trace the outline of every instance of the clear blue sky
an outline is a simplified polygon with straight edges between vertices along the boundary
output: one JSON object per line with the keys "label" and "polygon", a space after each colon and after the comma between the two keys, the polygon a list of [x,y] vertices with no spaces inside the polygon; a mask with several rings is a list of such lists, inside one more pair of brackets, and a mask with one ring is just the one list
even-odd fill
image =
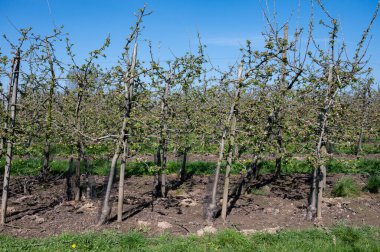
{"label": "clear blue sky", "polygon": [[[69,33],[71,41],[75,44],[74,49],[79,58],[83,57],[91,50],[95,49],[101,45],[107,35],[111,34],[111,44],[107,52],[107,58],[98,62],[106,67],[114,64],[121,53],[125,39],[129,32],[129,28],[134,22],[133,13],[147,3],[152,15],[146,18],[144,22],[145,28],[142,34],[142,38],[151,40],[155,48],[160,44],[160,60],[170,59],[172,53],[178,56],[189,50],[196,50],[197,46],[196,33],[200,32],[203,43],[207,45],[206,53],[210,56],[214,64],[224,67],[235,62],[239,55],[239,49],[248,38],[258,46],[262,45],[260,34],[264,29],[264,22],[259,0],[155,0],[58,0],[0,0],[0,32],[5,34],[14,39],[18,36],[12,24],[17,27],[32,27],[34,32],[44,35],[50,33],[54,26],[64,25],[64,31]],[[357,42],[371,17],[378,0],[325,0],[325,5],[332,15],[340,20],[342,27],[342,33],[351,50]],[[276,0],[276,7],[279,21],[291,18],[291,30],[298,24],[307,27],[309,12],[309,0]],[[372,40],[369,51],[371,56],[370,65],[375,69],[374,76],[380,81],[380,17],[376,21],[371,32]],[[322,15],[320,9],[316,7],[315,21],[317,27],[315,37],[323,44],[328,35],[319,28],[318,22]],[[145,44],[140,51],[140,58],[148,60],[148,52]],[[2,38],[0,45],[3,51],[8,50],[5,42]],[[65,51],[57,52],[57,56],[63,59]],[[271,6],[273,8],[273,1],[268,0]]]}

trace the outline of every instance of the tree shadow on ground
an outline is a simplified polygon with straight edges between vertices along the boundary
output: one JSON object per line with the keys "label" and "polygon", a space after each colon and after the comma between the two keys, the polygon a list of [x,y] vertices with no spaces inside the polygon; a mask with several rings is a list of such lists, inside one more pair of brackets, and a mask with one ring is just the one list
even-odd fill
{"label": "tree shadow on ground", "polygon": [[[260,179],[260,176],[255,179],[257,182],[253,184],[252,183],[251,181],[247,181],[243,179],[240,179],[237,185],[234,189],[232,193],[232,194],[229,195],[229,199],[227,209],[227,215],[229,215],[235,207],[237,202],[244,193],[245,193],[253,186],[257,189],[261,188],[274,182],[278,179],[278,178],[274,176],[270,176],[272,177],[265,179],[267,178]],[[221,208],[217,213],[216,218],[220,216],[221,214]]]}
{"label": "tree shadow on ground", "polygon": [[[122,217],[122,221],[124,221],[136,215],[142,211],[146,208],[152,205],[154,200],[151,200],[147,201],[142,202],[144,203],[139,204],[136,206],[123,212]],[[107,221],[109,222],[113,222],[117,220],[117,215],[114,216]]]}
{"label": "tree shadow on ground", "polygon": [[7,216],[7,221],[10,222],[17,220],[29,215],[34,215],[38,213],[46,211],[52,209],[62,202],[62,201],[57,198],[50,203],[46,205],[31,209],[26,209],[21,211],[17,211],[12,213]]}

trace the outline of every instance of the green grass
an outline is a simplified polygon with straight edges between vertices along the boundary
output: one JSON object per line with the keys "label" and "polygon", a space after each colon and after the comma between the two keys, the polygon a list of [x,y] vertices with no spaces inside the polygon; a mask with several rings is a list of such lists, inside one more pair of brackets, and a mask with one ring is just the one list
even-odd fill
{"label": "green grass", "polygon": [[[27,147],[20,144],[16,144],[14,148],[14,155],[18,156],[22,156],[29,155],[35,157],[42,157],[43,155],[44,144],[39,143],[35,143],[34,145]],[[108,155],[113,149],[113,145],[108,143],[104,143],[102,144],[90,144],[86,146],[86,153],[89,155],[98,155],[96,156]],[[71,154],[73,149],[75,150],[75,145],[74,147],[66,144],[53,144],[50,148],[51,155],[62,156],[67,156]]]}
{"label": "green grass", "polygon": [[[42,164],[42,158],[31,158],[27,159],[13,159],[11,174],[14,175],[37,175],[41,168]],[[152,175],[156,172],[158,167],[152,161],[144,162],[127,162],[126,167],[126,176],[130,176],[134,175],[138,176],[147,175]],[[197,161],[193,162],[188,162],[187,169],[188,174],[210,174],[214,172],[216,165],[214,162],[208,162]],[[110,167],[110,160],[100,159],[89,161],[89,167],[90,173],[98,175],[108,175]],[[68,170],[69,164],[69,160],[53,160],[51,163],[51,174],[60,174]],[[167,164],[167,172],[170,174],[178,172],[181,164],[175,161],[169,161]],[[5,160],[0,158],[0,172],[4,173]],[[85,167],[84,162],[81,160],[81,166],[84,172]],[[238,173],[237,168],[234,169],[235,173]],[[117,167],[120,167],[120,162],[118,162]]]}
{"label": "green grass", "polygon": [[[363,143],[362,148],[362,154],[380,154],[379,142],[378,138],[375,142],[371,142]],[[335,145],[334,149],[334,153],[347,154],[356,154],[356,142],[354,145],[340,144]]]}
{"label": "green grass", "polygon": [[[370,159],[344,160],[331,159],[326,162],[327,173],[340,173],[351,174],[360,173],[374,175],[380,175],[380,160]],[[42,158],[31,158],[27,159],[14,159],[11,171],[12,175],[37,175],[41,168],[42,162]],[[146,175],[153,175],[158,169],[152,161],[148,162],[135,161],[126,163],[126,176],[130,176],[135,175],[139,176]],[[293,159],[288,159],[283,163],[282,174],[287,175],[297,173],[311,173],[312,169],[311,164],[306,161]],[[187,172],[191,175],[205,175],[214,173],[216,166],[216,162],[211,162],[196,161],[187,163]],[[96,175],[108,175],[110,164],[110,160],[103,159],[89,160],[89,172]],[[51,164],[51,170],[52,174],[60,174],[64,172],[68,169],[68,160],[53,160]],[[250,160],[241,161],[233,163],[231,173],[234,174],[244,173],[249,166]],[[275,161],[264,161],[260,165],[260,174],[273,174],[275,171]],[[167,172],[170,174],[178,172],[182,162],[172,161],[167,162]],[[0,173],[4,172],[5,159],[0,159]],[[222,174],[225,168],[225,163],[222,163]],[[84,172],[84,163],[82,160],[81,165]]]}
{"label": "green grass", "polygon": [[[311,173],[312,169],[312,167],[307,161],[292,159],[287,159],[282,165],[282,174],[287,175],[297,173]],[[264,161],[259,165],[261,166],[260,171],[261,174],[273,174],[275,171],[275,161]]]}
{"label": "green grass", "polygon": [[[336,159],[332,158],[326,161],[326,168],[328,173],[334,173],[357,174],[359,173],[364,174],[380,174],[380,160],[374,159],[362,159],[348,160]],[[282,174],[305,173],[312,173],[312,165],[305,160],[288,159],[283,163],[282,168]],[[261,170],[260,170],[262,174],[273,173],[275,172],[275,161],[263,161],[261,164]]]}
{"label": "green grass", "polygon": [[352,197],[359,196],[360,194],[360,190],[358,186],[354,180],[352,178],[348,177],[344,176],[346,177],[343,177],[335,184],[331,194],[335,197]]}
{"label": "green grass", "polygon": [[110,231],[100,233],[66,234],[55,237],[47,238],[26,239],[0,236],[0,251],[163,251],[168,252],[173,251],[379,251],[380,247],[380,228],[365,227],[357,228],[342,226],[338,226],[328,230],[315,229],[300,231],[283,231],[277,234],[268,234],[260,233],[248,236],[245,236],[233,230],[223,230],[213,235],[207,235],[202,237],[190,236],[185,237],[166,234],[156,237],[148,237],[142,233],[132,231],[124,234]]}
{"label": "green grass", "polygon": [[333,173],[348,173],[346,174],[355,173],[380,174],[380,160],[376,159],[365,159],[349,160],[345,160],[331,159],[327,161],[327,171]]}
{"label": "green grass", "polygon": [[367,184],[364,189],[364,190],[368,191],[372,193],[379,193],[380,187],[380,176],[378,175],[373,175],[369,177]]}

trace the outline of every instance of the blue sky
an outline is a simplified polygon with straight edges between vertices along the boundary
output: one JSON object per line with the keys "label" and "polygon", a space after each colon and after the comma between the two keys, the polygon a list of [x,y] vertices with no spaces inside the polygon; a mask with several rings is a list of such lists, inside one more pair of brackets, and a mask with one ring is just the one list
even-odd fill
{"label": "blue sky", "polygon": [[[103,42],[107,35],[111,34],[111,46],[106,50],[107,58],[98,61],[102,65],[108,67],[115,64],[121,53],[125,39],[129,32],[129,28],[134,22],[133,13],[147,2],[149,10],[154,12],[145,19],[142,39],[151,40],[158,56],[163,60],[172,59],[172,54],[179,56],[190,50],[197,50],[197,32],[201,33],[202,41],[207,47],[206,52],[214,64],[224,67],[235,62],[239,57],[240,53],[239,48],[249,39],[260,48],[263,43],[260,33],[265,30],[263,17],[259,0],[202,0],[148,0],[144,1],[136,0],[29,0],[0,0],[0,32],[6,34],[13,39],[17,38],[17,33],[13,26],[20,27],[32,27],[34,32],[44,35],[51,33],[54,26],[64,25],[64,31],[70,34],[71,41],[75,44],[74,49],[79,58],[85,57],[88,52],[99,47]],[[325,4],[331,15],[339,19],[342,25],[341,32],[350,50],[354,47],[371,17],[378,0],[324,0]],[[276,5],[278,21],[290,20],[290,30],[294,30],[297,25],[307,27],[309,15],[309,0],[277,0]],[[374,76],[380,81],[380,19],[377,19],[371,32],[372,40],[368,53],[371,55],[370,66],[374,68]],[[315,19],[316,25],[315,36],[322,46],[327,40],[328,34],[317,23],[323,16],[321,10],[316,7]],[[141,41],[140,59],[148,59],[148,51],[145,42]],[[56,56],[65,61],[65,51],[59,50]],[[8,48],[2,38],[0,45],[5,53]],[[269,1],[271,10],[273,8],[273,1]],[[157,52],[158,45],[161,50]]]}

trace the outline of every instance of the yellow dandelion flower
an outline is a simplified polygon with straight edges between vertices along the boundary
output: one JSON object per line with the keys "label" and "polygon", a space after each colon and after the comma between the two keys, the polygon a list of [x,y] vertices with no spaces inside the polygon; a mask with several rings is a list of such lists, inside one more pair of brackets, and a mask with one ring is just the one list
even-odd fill
{"label": "yellow dandelion flower", "polygon": [[75,243],[71,245],[72,250],[73,249],[76,249],[76,245],[77,246]]}

